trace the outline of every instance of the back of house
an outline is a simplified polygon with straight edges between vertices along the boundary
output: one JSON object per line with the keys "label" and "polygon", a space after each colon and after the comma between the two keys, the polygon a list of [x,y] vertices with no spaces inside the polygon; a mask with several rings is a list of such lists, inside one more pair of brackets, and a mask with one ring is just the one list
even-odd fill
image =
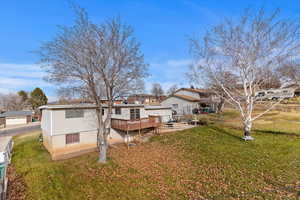
{"label": "back of house", "polygon": [[[77,105],[50,105],[39,107],[42,111],[42,121],[41,126],[43,134],[43,141],[44,145],[51,155],[53,159],[62,159],[97,150],[97,132],[98,128],[96,112],[97,107],[93,104],[79,104]],[[160,124],[169,120],[172,116],[172,112],[171,108],[161,106],[157,107],[153,106],[149,107],[139,104],[117,104],[113,106],[111,128],[109,138],[108,137],[110,143],[127,141],[133,139],[133,134],[130,134],[148,128],[158,128]],[[104,119],[107,117],[107,106],[103,106],[102,114]]]}

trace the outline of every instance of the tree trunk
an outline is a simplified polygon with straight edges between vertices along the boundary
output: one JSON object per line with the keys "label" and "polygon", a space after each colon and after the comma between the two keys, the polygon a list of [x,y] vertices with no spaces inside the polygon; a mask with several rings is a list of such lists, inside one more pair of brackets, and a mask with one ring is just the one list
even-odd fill
{"label": "tree trunk", "polygon": [[243,139],[246,140],[251,140],[255,139],[251,136],[252,122],[252,121],[247,119],[246,121],[245,119],[244,126],[244,135]]}
{"label": "tree trunk", "polygon": [[103,127],[104,125],[102,117],[102,106],[100,105],[96,106],[100,109],[96,109],[97,120],[98,124],[97,141],[97,146],[99,150],[99,158],[98,162],[101,163],[106,163],[107,143],[105,135],[105,128]]}
{"label": "tree trunk", "polygon": [[224,97],[223,99],[222,97],[220,101],[217,105],[217,113],[221,113],[224,107],[225,103]]}
{"label": "tree trunk", "polygon": [[98,162],[100,163],[104,163],[103,164],[107,162],[107,143],[105,141],[101,141],[100,144],[99,150],[100,150],[99,154],[99,158]]}

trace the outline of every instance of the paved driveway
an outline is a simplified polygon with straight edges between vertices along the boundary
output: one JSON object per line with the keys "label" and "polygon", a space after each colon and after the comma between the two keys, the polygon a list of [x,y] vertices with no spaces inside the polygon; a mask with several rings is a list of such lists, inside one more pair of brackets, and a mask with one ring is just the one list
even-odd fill
{"label": "paved driveway", "polygon": [[40,123],[35,123],[31,124],[23,126],[15,127],[11,127],[3,129],[0,129],[0,136],[12,136],[24,134],[30,132],[37,131],[41,130]]}

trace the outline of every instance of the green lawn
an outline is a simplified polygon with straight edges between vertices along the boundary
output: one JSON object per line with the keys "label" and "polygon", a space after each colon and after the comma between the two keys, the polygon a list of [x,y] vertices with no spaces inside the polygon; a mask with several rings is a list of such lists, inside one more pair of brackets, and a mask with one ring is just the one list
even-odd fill
{"label": "green lawn", "polygon": [[[92,153],[64,161],[51,161],[49,155],[39,143],[36,135],[16,139],[13,158],[12,162],[17,174],[21,175],[26,185],[26,199],[33,199],[109,199],[227,199],[300,199],[300,137],[287,131],[280,134],[269,131],[257,131],[253,134],[255,141],[245,142],[240,139],[241,132],[234,128],[226,126],[220,120],[214,125],[204,126],[184,131],[154,137],[149,143],[138,145],[127,150],[125,146],[120,146],[116,149],[110,149],[108,165],[101,165],[97,163],[97,153]],[[223,117],[233,118],[234,114],[226,113]],[[273,130],[269,127],[263,130]]]}

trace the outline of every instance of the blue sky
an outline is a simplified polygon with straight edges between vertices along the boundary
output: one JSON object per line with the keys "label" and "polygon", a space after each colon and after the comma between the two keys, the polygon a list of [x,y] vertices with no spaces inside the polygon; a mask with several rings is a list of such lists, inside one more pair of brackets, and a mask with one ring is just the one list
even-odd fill
{"label": "blue sky", "polygon": [[[191,62],[191,58],[188,53],[187,36],[194,34],[201,35],[213,25],[217,23],[225,17],[237,17],[242,10],[247,7],[257,8],[263,6],[270,10],[278,7],[282,9],[282,16],[300,19],[300,2],[296,0],[275,0],[271,1],[253,0],[197,0],[133,0],[74,0],[74,2],[85,8],[94,22],[100,22],[112,16],[120,16],[128,24],[132,25],[135,30],[135,35],[141,44],[142,51],[145,55],[145,59],[149,66],[149,72],[151,75],[146,81],[146,88],[148,91],[153,82],[160,82],[166,90],[172,84],[176,83],[180,86],[187,86],[188,82],[184,74],[187,70],[188,66]],[[38,49],[41,43],[52,39],[58,31],[57,25],[71,25],[74,19],[74,15],[68,0],[28,0],[26,1],[14,0],[0,2],[0,93],[5,93],[14,92],[22,89],[29,91],[38,86],[44,90],[51,100],[56,99],[56,87],[44,81],[43,80],[44,73],[36,64],[39,58],[32,52]]]}

